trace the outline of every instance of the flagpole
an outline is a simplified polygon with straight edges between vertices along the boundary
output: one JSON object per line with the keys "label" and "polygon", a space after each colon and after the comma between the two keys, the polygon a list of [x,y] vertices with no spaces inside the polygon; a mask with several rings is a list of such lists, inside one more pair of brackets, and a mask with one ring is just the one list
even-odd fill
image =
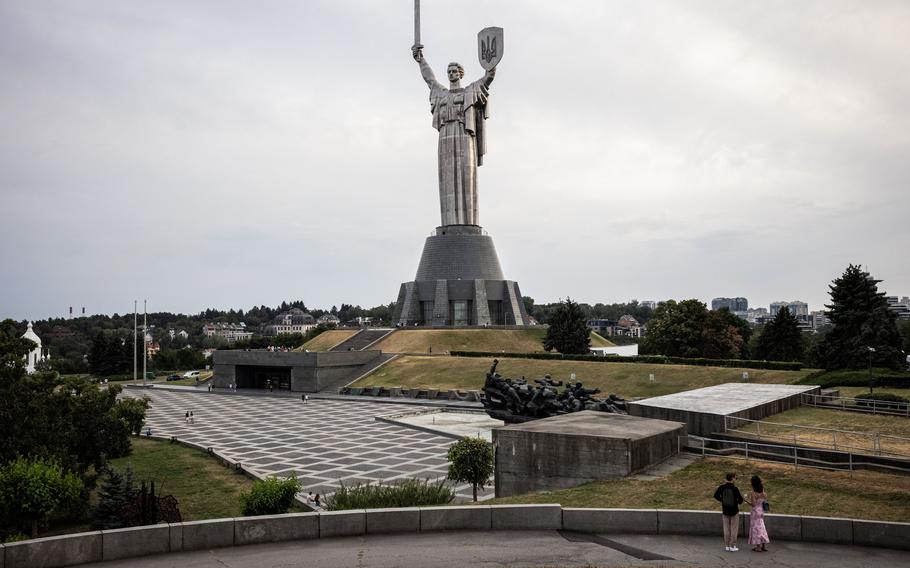
{"label": "flagpole", "polygon": [[137,332],[138,327],[137,322],[137,300],[134,300],[134,340],[133,342],[134,346],[133,369],[133,381],[135,382],[137,378],[137,366],[138,348],[137,343],[138,339]]}
{"label": "flagpole", "polygon": [[147,300],[144,300],[144,312],[143,335],[143,386],[146,386],[146,370],[147,348]]}

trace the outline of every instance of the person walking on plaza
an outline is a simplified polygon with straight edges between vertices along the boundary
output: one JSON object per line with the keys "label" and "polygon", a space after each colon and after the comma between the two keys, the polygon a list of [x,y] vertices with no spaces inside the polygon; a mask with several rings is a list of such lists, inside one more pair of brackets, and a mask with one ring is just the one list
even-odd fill
{"label": "person walking on plaza", "polygon": [[726,551],[735,552],[739,550],[736,546],[739,525],[739,505],[745,502],[742,495],[734,483],[736,474],[731,472],[726,474],[726,481],[718,487],[714,494],[714,498],[721,503],[722,507],[724,538]]}
{"label": "person walking on plaza", "polygon": [[764,521],[764,515],[770,508],[762,481],[757,475],[752,477],[750,481],[752,490],[746,500],[751,505],[750,518],[750,528],[748,542],[753,546],[752,551],[761,552],[767,551],[766,544],[770,542]]}

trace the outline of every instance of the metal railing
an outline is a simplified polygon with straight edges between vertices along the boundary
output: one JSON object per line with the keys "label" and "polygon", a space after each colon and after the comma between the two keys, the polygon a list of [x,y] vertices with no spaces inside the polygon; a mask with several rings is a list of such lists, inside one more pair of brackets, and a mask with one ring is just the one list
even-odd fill
{"label": "metal railing", "polygon": [[825,395],[819,395],[803,393],[800,400],[801,405],[806,406],[846,410],[876,414],[910,417],[910,403],[862,399]]}
{"label": "metal railing", "polygon": [[[802,443],[814,447],[854,453],[861,453],[910,459],[910,438],[882,434],[875,432],[862,432],[764,421],[754,420],[732,416],[724,416],[725,432],[734,432],[738,434],[763,439],[785,440],[795,445]],[[744,425],[755,424],[755,430],[744,430],[739,428]],[[811,436],[800,436],[801,432],[815,434]],[[827,439],[830,434],[830,443]]]}
{"label": "metal railing", "polygon": [[[854,471],[858,469],[910,474],[910,466],[868,462],[869,456],[847,452],[837,452],[844,458],[840,461],[819,459],[810,457],[806,454],[814,450],[810,448],[800,448],[795,446],[756,442],[701,437],[692,435],[678,436],[678,452],[686,452],[707,457],[719,457],[732,459],[759,460],[793,465],[797,469],[801,467],[838,471]],[[712,447],[708,444],[717,445],[721,447]]]}

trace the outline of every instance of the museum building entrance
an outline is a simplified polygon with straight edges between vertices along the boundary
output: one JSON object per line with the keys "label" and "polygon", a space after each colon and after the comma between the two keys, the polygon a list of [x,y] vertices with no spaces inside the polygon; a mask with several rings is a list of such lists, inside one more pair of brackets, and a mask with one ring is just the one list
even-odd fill
{"label": "museum building entrance", "polygon": [[279,389],[290,390],[291,386],[291,367],[253,366],[237,365],[235,370],[236,384],[237,388],[264,389]]}

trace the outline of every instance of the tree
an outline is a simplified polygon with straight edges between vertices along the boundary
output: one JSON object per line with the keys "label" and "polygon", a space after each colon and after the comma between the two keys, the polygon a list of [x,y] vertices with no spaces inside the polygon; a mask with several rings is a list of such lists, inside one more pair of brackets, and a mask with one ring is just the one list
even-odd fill
{"label": "tree", "polygon": [[826,335],[820,347],[821,356],[826,369],[863,368],[869,365],[897,369],[904,365],[901,337],[896,325],[895,315],[889,310],[883,292],[878,291],[877,285],[880,281],[873,278],[859,266],[850,264],[840,278],[835,279],[829,288],[832,304],[826,304],[827,314],[833,327]]}
{"label": "tree", "polygon": [[83,486],[82,481],[74,474],[65,472],[61,466],[54,461],[41,458],[29,459],[20,456],[0,469],[0,512],[5,524],[28,523],[32,539],[38,537],[38,524],[54,513],[64,510],[78,502]]}
{"label": "tree", "polygon": [[533,298],[529,296],[523,296],[522,299],[525,308],[525,312],[530,316],[533,312],[535,303]]}
{"label": "tree", "polygon": [[804,344],[803,335],[798,326],[797,321],[788,308],[781,308],[772,321],[765,325],[759,337],[755,350],[755,356],[759,359],[777,361],[802,361],[805,348]]}
{"label": "tree", "polygon": [[910,320],[902,320],[899,324],[899,330],[903,339],[903,350],[906,355],[910,355]]}
{"label": "tree", "polygon": [[14,322],[6,320],[0,324],[0,433],[0,464],[24,455],[34,455],[53,459],[68,469],[83,472],[91,465],[102,466],[106,458],[126,455],[130,449],[128,425],[117,414],[119,386],[113,385],[103,390],[87,379],[79,377],[61,378],[56,372],[43,370],[26,375],[22,358],[35,344],[20,338]]}
{"label": "tree", "polygon": [[695,299],[690,299],[679,302],[672,300],[660,303],[655,310],[649,323],[647,332],[641,345],[642,352],[648,354],[656,354],[679,357],[701,357],[703,352],[705,323],[708,316],[706,305]]}
{"label": "tree", "polygon": [[726,307],[719,310],[708,311],[705,318],[705,326],[702,333],[703,337],[702,356],[706,358],[720,359],[747,358],[748,354],[748,340],[751,335],[751,329],[746,321],[734,315]]}
{"label": "tree", "polygon": [[125,398],[119,401],[115,408],[115,414],[126,426],[129,431],[135,435],[140,435],[142,426],[145,420],[146,412],[150,405],[150,400],[146,395],[141,398]]}
{"label": "tree", "polygon": [[483,488],[488,482],[494,470],[494,456],[492,444],[481,438],[468,437],[460,440],[451,446],[446,454],[449,461],[448,478],[457,482],[471,483],[473,490],[473,501],[477,501],[477,487]]}
{"label": "tree", "polygon": [[127,466],[124,474],[112,467],[103,468],[104,479],[98,491],[98,504],[90,513],[91,528],[98,530],[106,530],[120,528],[128,526],[126,518],[126,510],[135,499],[137,493],[131,467]]}
{"label": "tree", "polygon": [[549,320],[549,327],[543,342],[543,346],[546,351],[555,350],[564,354],[587,354],[590,350],[590,330],[587,325],[587,320],[579,305],[567,297],[565,301],[559,304]]}

